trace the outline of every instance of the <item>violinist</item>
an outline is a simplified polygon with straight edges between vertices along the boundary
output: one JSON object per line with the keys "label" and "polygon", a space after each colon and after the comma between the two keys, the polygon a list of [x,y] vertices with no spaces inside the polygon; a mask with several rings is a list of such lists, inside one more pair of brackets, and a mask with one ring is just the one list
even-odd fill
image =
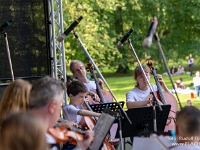
{"label": "violinist", "polygon": [[[140,66],[137,66],[134,71],[134,78],[136,82],[136,84],[134,88],[126,94],[126,104],[128,109],[136,107],[140,107],[144,106],[151,105],[151,101],[148,99],[153,97],[152,96],[150,93],[151,91],[144,75],[143,74],[142,70]],[[169,92],[169,91],[161,75],[157,75],[158,80],[164,91]],[[150,69],[148,66],[142,65],[143,68],[146,75],[150,82]],[[152,85],[152,88],[155,93],[156,91],[157,93],[158,89],[156,85]]]}
{"label": "violinist", "polygon": [[88,91],[86,87],[82,82],[78,81],[73,81],[68,85],[67,90],[68,97],[70,98],[70,100],[69,105],[64,106],[63,111],[64,118],[70,121],[74,121],[75,123],[79,124],[82,118],[82,116],[89,116],[100,117],[100,115],[102,114],[98,113],[83,109],[79,109],[81,108],[78,106],[82,106],[84,103],[86,95]]}
{"label": "violinist", "polygon": [[[96,101],[100,102],[100,100],[99,96],[95,93],[93,91],[97,90],[96,85],[94,81],[91,81],[87,78],[86,73],[86,69],[84,65],[81,61],[77,60],[72,60],[70,64],[70,70],[73,74],[73,75],[77,80],[81,82],[86,86],[88,90],[88,94],[92,96],[94,101]],[[103,83],[101,79],[98,79],[98,82],[101,88],[102,90],[103,88]]]}
{"label": "violinist", "polygon": [[[64,100],[63,98],[65,87],[65,86],[62,81],[46,76],[42,78],[41,78],[34,82],[30,93],[29,104],[29,111],[34,115],[41,119],[43,123],[46,133],[46,139],[48,144],[50,144],[51,148],[52,149],[57,150],[55,149],[59,149],[59,144],[57,144],[56,139],[50,134],[49,133],[49,129],[54,127],[54,126],[57,122],[57,121],[60,117],[61,107]],[[92,131],[86,131],[84,135],[83,136],[83,141],[79,142],[77,147],[84,150],[87,149],[94,138],[94,132]]]}

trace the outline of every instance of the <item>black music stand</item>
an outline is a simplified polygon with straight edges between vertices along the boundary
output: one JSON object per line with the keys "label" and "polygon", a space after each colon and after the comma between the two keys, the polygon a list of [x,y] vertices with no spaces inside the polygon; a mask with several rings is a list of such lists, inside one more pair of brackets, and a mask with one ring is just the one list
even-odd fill
{"label": "black music stand", "polygon": [[[138,136],[140,132],[149,131],[154,131],[153,114],[153,107],[151,106],[144,106],[146,107],[134,108],[130,109],[126,111],[126,112],[128,116],[132,122],[132,124],[128,124],[130,123],[125,119],[122,120],[122,136],[123,138],[128,137]],[[157,126],[157,130],[160,131],[164,131],[164,130],[168,117],[171,106],[172,105],[161,105],[163,111],[160,111],[157,105],[156,108],[156,112]],[[119,136],[118,132],[116,135],[116,138],[120,137]]]}
{"label": "black music stand", "polygon": [[106,107],[107,110],[108,109],[109,109],[115,112],[118,112],[120,108],[119,109],[119,105],[120,103],[122,109],[124,105],[124,101],[119,101],[121,102],[116,103],[118,102],[112,102],[100,104],[94,104],[90,105],[91,109],[95,112],[102,113]]}
{"label": "black music stand", "polygon": [[[105,110],[107,110],[107,109],[111,111],[116,112],[114,116],[115,118],[115,122],[113,123],[118,123],[118,129],[120,142],[120,146],[123,150],[122,135],[122,130],[121,119],[127,118],[122,115],[123,114],[125,113],[121,111],[123,111],[122,109],[124,105],[124,101],[120,101],[122,102],[113,102],[100,104],[96,104],[90,105],[91,109],[95,112],[101,113]],[[112,115],[111,113],[110,115]]]}

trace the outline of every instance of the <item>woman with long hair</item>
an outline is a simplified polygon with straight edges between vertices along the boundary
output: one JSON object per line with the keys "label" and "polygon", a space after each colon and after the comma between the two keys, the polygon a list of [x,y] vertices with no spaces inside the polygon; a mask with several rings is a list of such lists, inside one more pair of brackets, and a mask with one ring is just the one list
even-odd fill
{"label": "woman with long hair", "polygon": [[25,111],[28,109],[29,97],[30,91],[32,86],[29,82],[22,79],[18,79],[14,81],[6,88],[6,89],[0,102],[0,127],[2,121],[5,117],[8,114],[13,111],[17,111],[21,110]]}

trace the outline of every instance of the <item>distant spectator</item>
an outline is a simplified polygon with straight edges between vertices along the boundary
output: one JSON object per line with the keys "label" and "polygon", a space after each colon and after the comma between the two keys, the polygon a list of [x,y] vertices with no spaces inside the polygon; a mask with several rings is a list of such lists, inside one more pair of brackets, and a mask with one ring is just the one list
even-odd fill
{"label": "distant spectator", "polygon": [[200,89],[200,72],[198,71],[197,70],[196,75],[193,79],[194,86],[196,91],[196,96],[199,101],[200,97],[199,99]]}
{"label": "distant spectator", "polygon": [[194,60],[192,56],[192,54],[190,54],[188,60],[188,64],[190,75],[191,77],[193,74],[193,70],[194,64]]}
{"label": "distant spectator", "polygon": [[185,86],[182,78],[178,78],[180,79],[176,80],[175,85],[175,89],[178,90],[185,89]]}
{"label": "distant spectator", "polygon": [[184,74],[185,73],[184,68],[183,66],[179,65],[178,69],[177,74]]}
{"label": "distant spectator", "polygon": [[187,100],[187,106],[193,106],[193,104],[191,100]]}
{"label": "distant spectator", "polygon": [[177,73],[177,69],[175,65],[173,65],[170,71],[171,75],[175,75]]}

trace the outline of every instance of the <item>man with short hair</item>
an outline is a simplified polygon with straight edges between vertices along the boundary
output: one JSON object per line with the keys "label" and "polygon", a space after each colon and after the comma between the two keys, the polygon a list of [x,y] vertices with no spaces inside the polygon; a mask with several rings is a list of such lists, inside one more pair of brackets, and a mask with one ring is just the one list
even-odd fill
{"label": "man with short hair", "polygon": [[176,135],[177,145],[179,146],[172,146],[171,150],[200,150],[200,111],[199,109],[193,106],[186,106],[179,111],[176,118]]}
{"label": "man with short hair", "polygon": [[[47,133],[46,132],[47,144],[48,142],[51,146],[53,150],[54,149],[56,142],[54,138],[49,134],[48,133],[48,129],[54,127],[54,126],[57,122],[58,118],[59,120],[63,101],[65,87],[62,81],[58,80],[55,79],[48,76],[39,79],[33,84],[30,95],[30,99],[29,104],[30,112],[42,119],[43,122]],[[95,132],[89,131],[88,130],[84,136],[84,140],[81,143],[81,149],[87,149],[93,139],[94,133]]]}

